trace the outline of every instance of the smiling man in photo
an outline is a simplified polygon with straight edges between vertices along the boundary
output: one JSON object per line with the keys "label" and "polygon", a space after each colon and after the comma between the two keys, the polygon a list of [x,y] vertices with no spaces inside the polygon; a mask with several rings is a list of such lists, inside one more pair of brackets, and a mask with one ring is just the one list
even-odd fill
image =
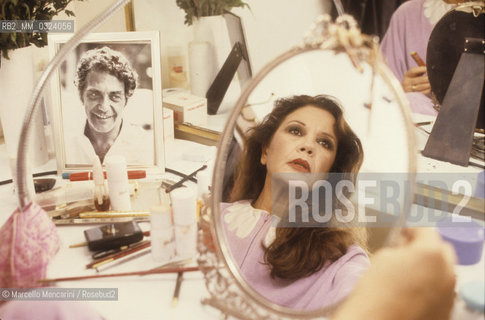
{"label": "smiling man in photo", "polygon": [[129,62],[121,53],[105,46],[105,47],[89,50],[84,53],[80,59],[77,68],[75,83],[78,89],[80,98],[84,106],[87,120],[84,127],[84,136],[88,138],[96,154],[102,162],[110,150],[117,142],[118,138],[123,130],[123,112],[129,98],[132,96],[137,84],[138,75]]}

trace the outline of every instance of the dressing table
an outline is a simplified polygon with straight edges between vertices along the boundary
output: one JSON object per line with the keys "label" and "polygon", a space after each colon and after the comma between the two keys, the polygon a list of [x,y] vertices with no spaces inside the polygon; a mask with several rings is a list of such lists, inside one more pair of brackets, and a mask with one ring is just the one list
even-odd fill
{"label": "dressing table", "polygon": [[[176,273],[94,279],[78,281],[62,281],[52,285],[62,288],[118,288],[118,301],[90,301],[86,302],[97,312],[107,319],[158,319],[162,318],[177,319],[189,319],[195,316],[199,319],[213,319],[219,317],[219,311],[202,305],[199,300],[207,294],[203,275],[200,271],[184,273],[177,307],[171,307],[177,275]],[[71,225],[57,227],[61,242],[59,251],[49,265],[46,278],[54,278],[93,275],[97,272],[92,269],[86,270],[85,265],[91,261],[91,252],[85,247],[69,248],[70,245],[85,242],[83,231],[96,225]],[[175,155],[167,158],[166,167],[188,174],[201,166],[200,162],[193,162],[182,159],[183,151],[194,147],[211,152],[211,148],[191,142],[177,139],[171,143],[173,148],[180,151]],[[148,270],[160,266],[152,258],[149,252],[140,257],[102,271],[102,274]],[[0,216],[0,225],[4,223],[17,206],[17,199],[13,191],[12,184],[0,185],[0,201],[3,207]],[[2,160],[1,167],[1,180],[10,178],[9,164]],[[150,222],[139,222],[141,230],[149,230]],[[51,161],[42,169],[55,169],[55,161]],[[198,263],[193,261],[187,265],[193,266]],[[207,163],[213,162],[213,156]],[[4,143],[0,148],[5,149]],[[194,183],[189,181],[186,185]]]}

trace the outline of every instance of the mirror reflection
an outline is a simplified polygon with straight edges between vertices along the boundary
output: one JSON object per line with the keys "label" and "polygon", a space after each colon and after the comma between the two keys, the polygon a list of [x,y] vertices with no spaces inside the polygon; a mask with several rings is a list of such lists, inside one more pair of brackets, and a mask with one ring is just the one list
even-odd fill
{"label": "mirror reflection", "polygon": [[223,205],[222,214],[228,242],[235,261],[249,285],[263,296],[276,303],[287,307],[299,309],[314,309],[328,306],[349,294],[359,277],[370,263],[366,253],[365,234],[360,228],[345,228],[337,222],[310,228],[275,228],[276,217],[272,213],[272,175],[279,172],[314,173],[339,172],[357,172],[362,164],[363,155],[361,142],[344,119],[342,108],[334,98],[325,95],[313,96],[301,95],[277,100],[274,108],[262,123],[252,128],[246,139],[231,197],[232,204]]}
{"label": "mirror reflection", "polygon": [[[272,303],[297,310],[312,310],[328,307],[345,299],[352,291],[361,275],[370,265],[369,254],[386,241],[389,228],[368,229],[354,214],[352,219],[338,219],[338,215],[331,214],[331,218],[321,223],[310,220],[310,224],[287,224],[289,202],[301,196],[288,193],[288,179],[280,179],[281,174],[313,182],[323,178],[335,182],[345,180],[355,183],[359,173],[407,172],[410,165],[405,120],[392,87],[370,64],[362,64],[363,72],[356,69],[346,54],[320,50],[301,53],[280,64],[267,75],[250,94],[238,120],[225,171],[223,201],[220,205],[220,219],[226,244],[231,253],[228,264],[234,266],[243,281],[258,294]],[[317,194],[311,201],[326,198],[333,214],[338,210],[348,213],[342,202]],[[344,194],[354,206],[360,205],[353,194],[355,190],[345,190]]]}

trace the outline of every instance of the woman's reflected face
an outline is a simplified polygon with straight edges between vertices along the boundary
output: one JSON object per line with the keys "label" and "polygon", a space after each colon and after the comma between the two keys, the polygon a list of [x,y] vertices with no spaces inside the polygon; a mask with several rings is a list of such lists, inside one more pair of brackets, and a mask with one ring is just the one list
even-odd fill
{"label": "woman's reflected face", "polygon": [[268,147],[263,150],[261,157],[261,163],[266,166],[268,173],[287,172],[295,172],[316,173],[329,172],[333,165],[336,155],[338,146],[338,142],[335,131],[335,119],[333,115],[324,109],[311,105],[306,105],[288,114],[276,131]]}

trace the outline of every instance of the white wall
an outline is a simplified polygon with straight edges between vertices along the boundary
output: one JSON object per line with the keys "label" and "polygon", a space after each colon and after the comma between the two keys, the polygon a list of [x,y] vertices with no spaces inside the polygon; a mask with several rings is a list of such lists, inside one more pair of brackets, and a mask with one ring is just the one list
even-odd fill
{"label": "white wall", "polygon": [[[111,4],[115,1],[113,0],[91,0],[87,1],[82,2],[78,1],[73,2],[73,10],[76,15],[75,20],[76,24],[75,26],[77,31],[88,22],[96,15],[100,13],[104,10]],[[111,17],[105,22],[96,29],[95,28],[95,32],[119,32],[126,31],[126,26],[125,21],[124,10],[120,9]]]}
{"label": "white wall", "polygon": [[[232,11],[242,17],[246,35],[249,53],[254,73],[261,69],[270,60],[299,42],[305,32],[310,26],[313,20],[328,7],[329,0],[247,0],[251,10],[237,8]],[[163,66],[167,65],[167,46],[172,45],[182,45],[185,49],[192,36],[192,28],[184,24],[184,11],[177,7],[175,0],[135,0],[135,22],[137,31],[152,30],[159,30],[161,35],[162,75],[163,84],[168,84],[168,75]]]}
{"label": "white wall", "polygon": [[[232,11],[242,17],[246,35],[248,48],[254,74],[272,59],[287,49],[301,41],[303,35],[309,28],[314,19],[321,13],[328,11],[331,0],[246,0],[251,10],[237,8]],[[184,11],[176,6],[176,0],[134,0],[135,22],[137,31],[159,30],[161,42],[162,83],[164,87],[168,87],[168,73],[165,67],[168,63],[167,56],[167,46],[176,45],[182,46],[186,51],[188,43],[192,38],[192,27],[184,25]],[[76,31],[115,0],[89,0],[81,2],[75,1],[69,5],[69,9],[75,12],[76,17],[67,17],[62,14],[55,19],[75,19]],[[124,11],[120,10],[111,18],[97,29],[96,32],[119,32],[126,31],[124,16]],[[37,49],[36,60],[37,71],[41,71],[48,62],[47,49]]]}
{"label": "white wall", "polygon": [[242,17],[246,33],[250,58],[253,63],[254,71],[258,71],[273,58],[287,50],[292,46],[300,43],[304,34],[309,28],[316,17],[323,12],[323,1],[319,0],[303,0],[298,1],[292,0],[252,0],[247,1],[251,8],[251,10],[237,8],[232,11]]}
{"label": "white wall", "polygon": [[[111,0],[89,0],[84,2],[77,1],[71,2],[66,9],[73,11],[75,13],[75,17],[68,17],[63,11],[53,19],[57,20],[74,20],[75,27],[75,31],[77,31],[93,18],[96,15],[100,13],[109,5],[114,2]],[[126,28],[124,15],[124,11],[121,9],[113,16],[95,30],[95,32],[119,32],[126,31]],[[43,48],[38,48],[34,47],[35,52],[34,57],[34,63],[36,71],[36,80],[40,75],[50,61],[47,46]]]}

